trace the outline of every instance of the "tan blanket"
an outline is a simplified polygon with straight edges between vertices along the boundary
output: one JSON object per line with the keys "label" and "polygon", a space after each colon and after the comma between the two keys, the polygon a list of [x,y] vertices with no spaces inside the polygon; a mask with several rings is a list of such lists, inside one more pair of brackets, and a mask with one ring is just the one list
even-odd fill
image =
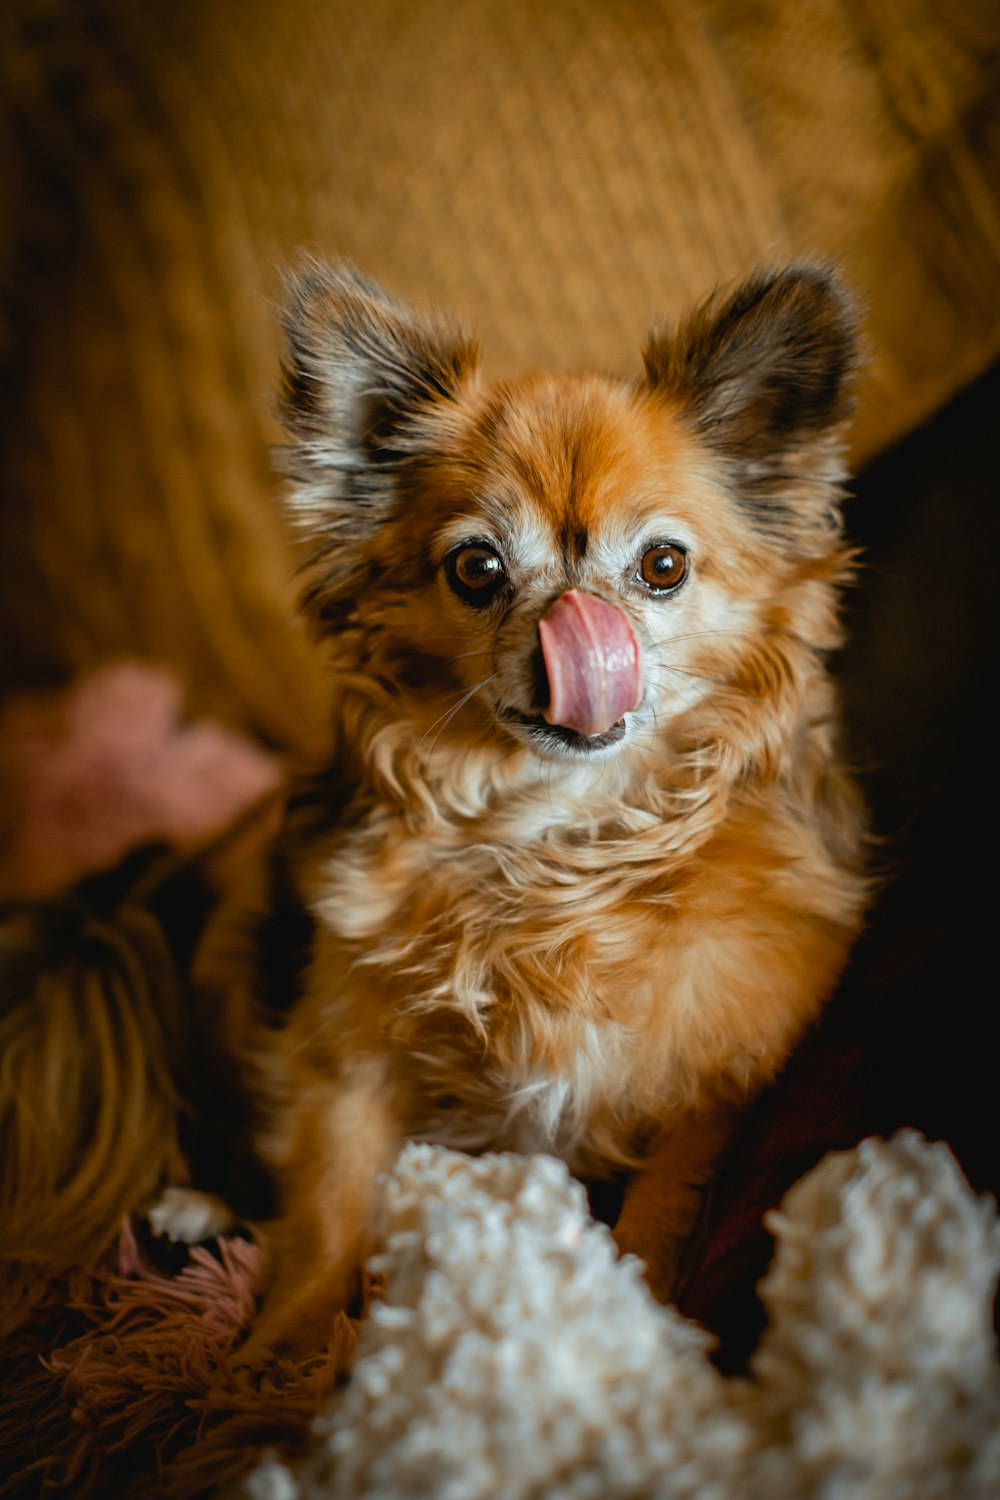
{"label": "tan blanket", "polygon": [[0,7],[0,260],[5,421],[0,559],[0,683],[58,675],[110,654],[146,652],[176,665],[200,709],[220,713],[283,747],[316,745],[319,715],[311,654],[290,619],[285,542],[269,474],[278,266],[303,246],[353,259],[402,293],[462,310],[481,330],[492,372],[533,364],[632,366],[645,325],[756,262],[803,254],[839,257],[870,305],[871,370],[856,433],[859,460],[897,439],[985,367],[1000,349],[1000,9],[988,0],[947,7],[919,0],[569,0],[365,0],[87,0],[4,0]]}

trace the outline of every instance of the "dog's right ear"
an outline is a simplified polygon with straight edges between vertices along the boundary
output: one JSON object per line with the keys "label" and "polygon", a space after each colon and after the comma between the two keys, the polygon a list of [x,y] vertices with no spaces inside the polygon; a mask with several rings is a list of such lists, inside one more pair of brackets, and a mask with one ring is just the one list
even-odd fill
{"label": "dog's right ear", "polygon": [[283,364],[280,415],[294,445],[278,455],[281,466],[297,484],[292,494],[293,507],[312,513],[322,527],[323,511],[353,505],[370,511],[391,488],[391,473],[413,459],[432,438],[435,415],[453,402],[479,361],[477,347],[466,331],[434,316],[419,314],[347,265],[333,267],[309,259],[298,272],[286,275],[286,303],[283,320],[287,343]]}
{"label": "dog's right ear", "polygon": [[419,314],[347,265],[333,267],[312,259],[287,276],[283,320],[286,342],[279,416],[293,441],[275,452],[276,467],[290,480],[289,502],[293,517],[314,545],[305,565],[304,607],[321,630],[339,619],[364,583],[368,566],[366,544],[404,493],[406,476],[423,453],[438,445],[463,387],[477,369],[478,349],[466,331],[436,316]]}

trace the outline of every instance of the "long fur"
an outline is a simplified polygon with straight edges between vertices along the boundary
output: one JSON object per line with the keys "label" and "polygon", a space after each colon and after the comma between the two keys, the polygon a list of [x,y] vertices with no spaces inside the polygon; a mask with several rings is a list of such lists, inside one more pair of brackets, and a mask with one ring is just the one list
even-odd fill
{"label": "long fur", "polygon": [[[738,1110],[779,1067],[833,988],[864,911],[863,815],[839,756],[836,705],[826,662],[841,639],[836,596],[851,567],[840,532],[843,430],[852,406],[856,345],[853,309],[828,268],[806,265],[756,275],[733,293],[715,295],[679,328],[653,330],[636,383],[594,375],[530,376],[490,387],[479,379],[475,346],[465,330],[422,317],[350,269],[310,263],[289,284],[284,412],[292,508],[310,544],[303,598],[328,656],[336,746],[319,819],[292,822],[288,848],[317,932],[304,986],[282,1035],[257,1061],[269,1083],[267,1152],[277,1171],[283,1210],[272,1236],[276,1275],[257,1338],[274,1344],[315,1340],[329,1310],[349,1296],[368,1242],[373,1179],[405,1136],[468,1148],[543,1149],[562,1155],[582,1175],[632,1174],[616,1238],[644,1257],[653,1288],[668,1295],[702,1184]],[[538,618],[566,588],[592,593],[624,611],[640,644],[645,689],[622,738],[597,750],[540,722]],[[488,608],[474,608],[451,587],[447,558],[465,543],[485,541],[503,561],[507,585]],[[668,539],[687,549],[688,575],[676,593],[651,598],[636,571],[644,549]]]}

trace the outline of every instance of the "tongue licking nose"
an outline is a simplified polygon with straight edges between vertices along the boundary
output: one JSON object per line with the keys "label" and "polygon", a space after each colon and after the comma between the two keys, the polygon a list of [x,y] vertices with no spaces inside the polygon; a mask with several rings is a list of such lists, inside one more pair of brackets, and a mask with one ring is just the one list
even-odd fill
{"label": "tongue licking nose", "polygon": [[570,589],[557,600],[539,621],[539,636],[550,696],[544,716],[549,723],[589,736],[604,733],[641,702],[642,686],[639,646],[628,618],[621,609],[587,593]]}

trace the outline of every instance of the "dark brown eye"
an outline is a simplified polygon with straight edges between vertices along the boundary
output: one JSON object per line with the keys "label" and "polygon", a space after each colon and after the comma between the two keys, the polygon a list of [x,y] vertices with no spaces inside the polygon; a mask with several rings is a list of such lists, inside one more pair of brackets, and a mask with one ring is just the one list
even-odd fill
{"label": "dark brown eye", "polygon": [[453,591],[465,602],[475,607],[484,607],[492,601],[506,581],[506,574],[501,558],[492,547],[484,543],[468,543],[457,548],[446,557],[445,566],[446,575]]}
{"label": "dark brown eye", "polygon": [[651,591],[662,593],[673,591],[684,581],[688,570],[688,553],[678,544],[666,543],[649,548],[643,555],[637,576]]}

